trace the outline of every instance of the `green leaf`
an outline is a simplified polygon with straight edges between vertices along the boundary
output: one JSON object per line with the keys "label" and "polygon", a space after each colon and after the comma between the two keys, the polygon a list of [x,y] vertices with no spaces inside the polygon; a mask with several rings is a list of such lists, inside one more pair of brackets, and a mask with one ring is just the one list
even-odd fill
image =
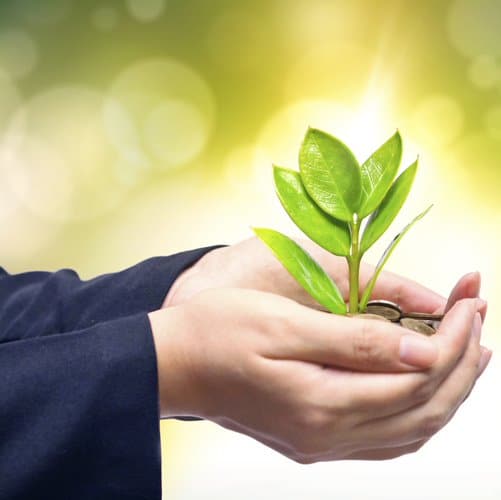
{"label": "green leaf", "polygon": [[400,210],[408,195],[415,177],[418,160],[404,171],[397,179],[387,193],[381,204],[369,219],[363,234],[361,244],[361,252],[363,253],[375,243],[391,224]]}
{"label": "green leaf", "polygon": [[396,247],[403,237],[417,221],[421,219],[429,212],[433,205],[430,205],[426,210],[421,213],[410,222],[392,241],[383,254],[376,267],[373,275],[367,285],[362,296],[359,307],[360,311],[364,311],[369,300],[376,282],[384,266]]}
{"label": "green leaf", "polygon": [[262,228],[253,228],[254,233],[270,248],[278,259],[287,270],[301,285],[311,296],[330,311],[337,314],[346,314],[346,305],[342,296],[338,288],[331,278],[311,256],[300,246],[294,241],[285,235],[272,229]]}
{"label": "green leaf", "polygon": [[360,207],[358,214],[361,219],[373,212],[381,203],[389,189],[397,173],[402,157],[402,141],[398,130],[394,135],[369,157],[361,166],[362,196]]}
{"label": "green leaf", "polygon": [[350,222],[353,218],[353,214],[358,210],[361,196],[361,177],[360,168],[356,159],[350,149],[339,140],[324,132],[310,128],[307,132],[300,151],[299,160],[301,178],[308,193],[318,206],[328,214],[340,220]]}
{"label": "green leaf", "polygon": [[350,233],[348,225],[344,221],[339,221],[324,212],[318,207],[305,190],[299,173],[290,169],[274,166],[274,177],[277,193],[282,205],[295,224],[308,236],[314,241],[328,251],[339,256],[348,256],[350,252]]}

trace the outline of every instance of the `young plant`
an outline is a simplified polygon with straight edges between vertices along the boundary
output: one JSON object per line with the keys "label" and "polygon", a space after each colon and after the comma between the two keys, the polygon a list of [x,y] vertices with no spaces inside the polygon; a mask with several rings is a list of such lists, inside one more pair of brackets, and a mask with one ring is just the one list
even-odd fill
{"label": "young plant", "polygon": [[429,211],[431,206],[412,220],[392,241],[381,258],[360,299],[359,280],[360,263],[365,252],[383,235],[395,218],[407,198],[414,180],[417,168],[417,160],[396,178],[402,156],[402,141],[398,131],[378,149],[361,165],[347,146],[336,138],[322,131],[310,128],[307,132],[300,150],[299,159],[299,172],[274,165],[274,178],[277,194],[284,208],[295,224],[310,238],[329,252],[346,258],[349,270],[349,305],[348,310],[339,288],[315,260],[297,243],[285,235],[275,230],[263,228],[253,228],[256,235],[268,246],[283,265],[313,298],[333,313],[340,314],[364,312],[379,275],[396,246],[411,227]]}

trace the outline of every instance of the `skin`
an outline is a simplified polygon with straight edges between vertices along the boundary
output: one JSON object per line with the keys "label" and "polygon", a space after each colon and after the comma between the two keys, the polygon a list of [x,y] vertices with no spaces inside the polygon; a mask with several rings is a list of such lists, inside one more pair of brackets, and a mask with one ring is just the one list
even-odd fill
{"label": "skin", "polygon": [[[491,352],[480,346],[481,327],[487,304],[478,297],[481,276],[473,272],[460,280],[447,300],[418,284],[390,273],[383,273],[375,290],[375,297],[396,301],[405,309],[430,312],[445,311],[446,315],[436,335],[429,339],[394,325],[377,321],[343,317],[326,313],[300,288],[258,239],[252,238],[234,245],[212,251],[180,276],[166,297],[164,308],[149,314],[157,354],[161,417],[196,415],[251,437],[300,463],[345,459],[383,460],[416,451],[448,422],[468,395],[490,360]],[[345,263],[310,242],[298,240],[338,282],[343,293],[347,297],[347,271]],[[372,267],[363,266],[360,281],[369,279]]]}

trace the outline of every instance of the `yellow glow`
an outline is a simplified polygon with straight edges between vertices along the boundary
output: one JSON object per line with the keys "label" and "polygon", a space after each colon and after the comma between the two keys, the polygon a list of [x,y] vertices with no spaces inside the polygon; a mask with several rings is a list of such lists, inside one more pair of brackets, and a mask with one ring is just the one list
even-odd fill
{"label": "yellow glow", "polygon": [[396,131],[392,128],[387,117],[390,111],[386,103],[379,96],[367,94],[357,106],[352,107],[341,102],[331,101],[300,101],[288,106],[274,115],[268,123],[264,126],[258,139],[257,146],[267,152],[272,162],[277,163],[285,163],[292,167],[297,166],[297,154],[303,137],[308,127],[319,128],[328,132],[343,140],[353,151],[361,162],[383,141]]}
{"label": "yellow glow", "polygon": [[411,135],[416,143],[421,144],[423,148],[430,147],[436,150],[447,146],[454,142],[460,135],[464,126],[464,114],[458,102],[452,98],[448,96],[438,94],[427,96],[418,103],[414,111],[406,122],[407,126],[406,132]]}

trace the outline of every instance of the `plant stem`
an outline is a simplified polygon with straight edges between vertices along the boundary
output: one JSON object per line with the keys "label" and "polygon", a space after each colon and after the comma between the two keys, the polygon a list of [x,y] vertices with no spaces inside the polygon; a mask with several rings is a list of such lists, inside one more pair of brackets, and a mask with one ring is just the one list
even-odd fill
{"label": "plant stem", "polygon": [[350,255],[347,259],[349,268],[349,313],[357,313],[359,306],[359,278],[360,262],[361,258],[359,244],[359,234],[361,221],[358,218],[357,214],[355,214],[352,223],[350,223],[351,239],[351,244]]}

